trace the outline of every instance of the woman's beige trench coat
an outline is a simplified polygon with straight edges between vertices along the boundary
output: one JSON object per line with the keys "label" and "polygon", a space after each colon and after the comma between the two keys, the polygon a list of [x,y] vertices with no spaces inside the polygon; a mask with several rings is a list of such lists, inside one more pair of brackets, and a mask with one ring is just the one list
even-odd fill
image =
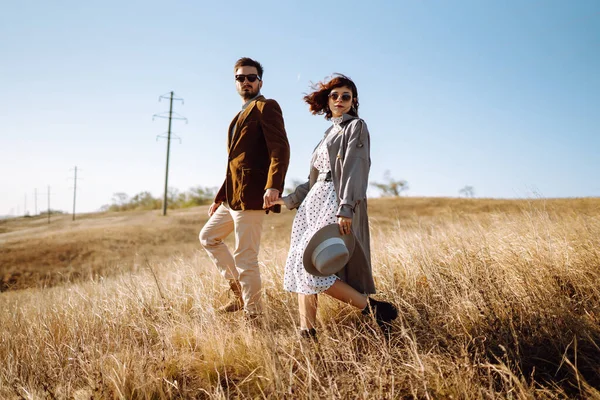
{"label": "woman's beige trench coat", "polygon": [[[376,293],[371,268],[369,225],[368,221],[366,192],[368,185],[368,176],[371,163],[370,156],[370,138],[366,123],[359,118],[344,113],[341,125],[344,129],[327,143],[333,181],[340,205],[335,215],[352,218],[352,229],[357,241],[355,249],[347,265],[337,274],[341,279],[361,293],[368,294]],[[293,193],[283,198],[287,208],[292,209],[299,207],[318,177],[318,170],[312,167],[315,156],[314,152],[308,181],[298,186]],[[323,140],[327,138],[332,128],[331,126],[325,133]]]}

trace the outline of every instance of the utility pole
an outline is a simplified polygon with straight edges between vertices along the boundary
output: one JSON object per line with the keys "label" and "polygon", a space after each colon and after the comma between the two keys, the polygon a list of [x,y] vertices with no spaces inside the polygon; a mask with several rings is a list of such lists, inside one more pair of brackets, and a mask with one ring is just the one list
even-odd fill
{"label": "utility pole", "polygon": [[37,208],[37,188],[35,188],[34,191],[34,195],[35,211],[35,215],[39,214],[38,213]]}
{"label": "utility pole", "polygon": [[[166,138],[167,140],[166,168],[163,201],[163,206],[162,215],[165,216],[167,211],[168,182],[169,165],[170,153],[170,144],[172,135],[171,130],[171,124],[173,119],[180,120],[185,120],[187,124],[187,118],[181,116],[177,113],[173,112],[173,100],[177,100],[183,102],[183,98],[174,98],[174,93],[172,90],[167,97],[167,95],[163,95],[159,97],[159,102],[163,99],[169,99],[170,103],[170,108],[167,116],[163,114],[154,114],[153,119],[157,117],[160,118],[168,118],[168,129]],[[159,137],[165,137],[161,135],[157,135],[157,141]],[[181,144],[181,139],[177,137],[174,137],[179,140]],[[176,117],[172,115],[176,113]]]}
{"label": "utility pole", "polygon": [[73,222],[75,220],[76,206],[76,202],[77,182],[77,166],[75,166],[74,169],[74,180],[73,199],[73,211],[72,218]]}
{"label": "utility pole", "polygon": [[27,194],[25,194],[24,199],[24,216],[27,216],[28,212],[27,214]]}

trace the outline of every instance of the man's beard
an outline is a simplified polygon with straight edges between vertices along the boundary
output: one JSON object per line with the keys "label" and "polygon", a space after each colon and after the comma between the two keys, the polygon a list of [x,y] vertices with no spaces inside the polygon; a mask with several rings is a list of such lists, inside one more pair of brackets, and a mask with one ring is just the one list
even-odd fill
{"label": "man's beard", "polygon": [[257,90],[255,91],[251,88],[247,89],[249,90],[241,89],[238,92],[242,98],[246,101],[247,101],[253,98],[258,94],[259,90],[259,88],[255,89]]}

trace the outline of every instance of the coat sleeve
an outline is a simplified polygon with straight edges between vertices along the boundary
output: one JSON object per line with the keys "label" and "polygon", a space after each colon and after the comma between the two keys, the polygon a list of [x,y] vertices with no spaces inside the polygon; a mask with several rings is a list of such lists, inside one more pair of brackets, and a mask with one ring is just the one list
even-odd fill
{"label": "coat sleeve", "polygon": [[277,102],[273,100],[268,100],[265,104],[262,114],[261,124],[269,154],[270,162],[267,180],[264,190],[271,188],[284,192],[284,182],[289,162],[290,152],[289,144],[286,133],[281,109]]}
{"label": "coat sleeve", "polygon": [[304,182],[306,183],[301,184],[295,188],[294,192],[282,198],[284,202],[286,207],[291,210],[291,209],[298,208],[308,194],[310,187],[309,181]]}
{"label": "coat sleeve", "polygon": [[368,179],[371,161],[370,160],[370,137],[366,123],[362,120],[357,120],[357,122],[352,124],[349,128],[348,132],[348,139],[345,148],[345,154],[342,163],[342,170],[340,176],[340,205],[335,215],[352,218],[356,207],[362,200],[366,199],[366,195],[368,184]]}

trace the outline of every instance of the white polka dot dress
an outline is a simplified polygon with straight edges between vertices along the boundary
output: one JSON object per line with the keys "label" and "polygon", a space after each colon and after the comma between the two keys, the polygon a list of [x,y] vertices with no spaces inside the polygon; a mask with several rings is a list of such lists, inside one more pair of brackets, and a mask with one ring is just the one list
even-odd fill
{"label": "white polka dot dress", "polygon": [[[303,294],[315,294],[323,292],[333,285],[338,277],[334,275],[323,277],[314,276],[305,271],[303,264],[303,257],[304,251],[314,233],[326,225],[337,223],[337,218],[335,214],[339,206],[337,195],[332,181],[318,181],[311,188],[298,210],[293,222],[290,248],[286,263],[284,277],[284,289],[288,291]],[[326,144],[327,140],[323,140],[317,151],[313,166],[322,173],[330,172],[330,165],[328,152]],[[336,134],[341,128],[335,124],[329,135]]]}

